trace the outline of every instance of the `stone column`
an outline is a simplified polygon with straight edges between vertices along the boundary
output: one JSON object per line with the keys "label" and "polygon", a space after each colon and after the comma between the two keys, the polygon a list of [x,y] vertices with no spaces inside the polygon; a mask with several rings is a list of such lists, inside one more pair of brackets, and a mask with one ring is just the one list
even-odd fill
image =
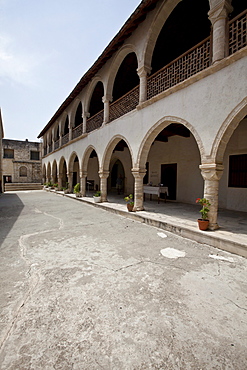
{"label": "stone column", "polygon": [[137,71],[138,75],[140,79],[139,97],[139,104],[147,100],[147,79],[148,73],[149,75],[151,71],[151,67],[145,66],[141,66]]}
{"label": "stone column", "polygon": [[58,173],[58,190],[61,190],[63,184],[62,183],[63,173]]}
{"label": "stone column", "polygon": [[109,109],[110,101],[112,101],[112,97],[108,95],[104,95],[106,96],[103,96],[102,100],[104,104],[104,114],[103,125],[109,122]]}
{"label": "stone column", "polygon": [[212,60],[212,64],[224,58],[228,55],[228,50],[227,43],[228,39],[227,32],[227,23],[228,15],[233,9],[231,5],[231,0],[223,0],[213,1],[211,0],[211,8],[208,15],[213,27],[213,43]]}
{"label": "stone column", "polygon": [[62,130],[61,121],[59,124],[59,147],[63,146],[62,145]]}
{"label": "stone column", "polygon": [[218,197],[219,181],[223,173],[224,166],[218,164],[203,164],[198,167],[201,169],[201,173],[204,180],[204,198],[208,199],[211,204],[210,208],[209,217],[209,229],[212,230],[218,229],[219,227],[217,223],[218,209]]}
{"label": "stone column", "polygon": [[85,197],[86,195],[86,182],[87,172],[81,171],[80,172],[80,190],[82,197]]}
{"label": "stone column", "polygon": [[68,172],[67,174],[69,186],[68,187],[70,193],[74,192],[73,191],[73,172]]}
{"label": "stone column", "polygon": [[87,124],[87,118],[91,117],[89,116],[91,115],[87,112],[84,112],[82,116],[83,120],[83,134],[87,133],[86,132]]}
{"label": "stone column", "polygon": [[109,175],[109,171],[104,171],[100,170],[99,172],[100,182],[101,199],[102,202],[107,202],[107,180]]}
{"label": "stone column", "polygon": [[72,139],[72,127],[73,129],[72,124],[69,120],[69,141],[73,140]]}
{"label": "stone column", "polygon": [[131,171],[133,175],[135,180],[134,189],[134,211],[139,211],[144,209],[143,204],[143,179],[146,173],[146,169],[141,169],[133,168]]}

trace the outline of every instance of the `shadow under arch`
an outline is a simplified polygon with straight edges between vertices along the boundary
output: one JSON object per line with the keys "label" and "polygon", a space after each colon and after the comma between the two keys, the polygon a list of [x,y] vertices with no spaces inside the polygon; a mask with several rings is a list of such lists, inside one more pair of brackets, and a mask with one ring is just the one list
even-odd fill
{"label": "shadow under arch", "polygon": [[99,157],[95,148],[93,145],[90,145],[85,151],[83,157],[82,156],[82,161],[81,168],[83,172],[87,172],[88,164],[90,157],[90,155],[94,150],[97,155],[99,161]]}
{"label": "shadow under arch", "polygon": [[104,152],[102,159],[102,164],[100,168],[104,171],[109,171],[110,161],[111,161],[112,153],[117,144],[122,140],[125,142],[129,150],[131,158],[132,166],[130,167],[133,167],[133,152],[130,145],[128,141],[124,136],[120,135],[117,135],[113,137],[108,144]]}
{"label": "shadow under arch", "polygon": [[212,146],[211,156],[212,160],[216,163],[222,164],[225,151],[227,145],[233,133],[240,123],[244,118],[247,114],[247,96],[233,109],[221,126],[216,136]]}
{"label": "shadow under arch", "polygon": [[48,162],[47,167],[47,175],[48,181],[51,181],[51,166],[50,162]]}
{"label": "shadow under arch", "polygon": [[52,165],[52,178],[54,179],[54,183],[57,183],[58,179],[57,172],[58,168],[57,167],[57,163],[56,159],[54,159]]}
{"label": "shadow under arch", "polygon": [[176,124],[180,124],[186,127],[193,135],[197,145],[200,155],[201,163],[205,157],[205,150],[201,139],[199,135],[193,126],[185,120],[181,118],[173,116],[168,116],[161,119],[154,125],[150,129],[146,134],[140,146],[137,158],[134,168],[145,169],[145,167],[149,152],[151,146],[153,142],[157,136],[163,129],[171,124],[175,123]]}

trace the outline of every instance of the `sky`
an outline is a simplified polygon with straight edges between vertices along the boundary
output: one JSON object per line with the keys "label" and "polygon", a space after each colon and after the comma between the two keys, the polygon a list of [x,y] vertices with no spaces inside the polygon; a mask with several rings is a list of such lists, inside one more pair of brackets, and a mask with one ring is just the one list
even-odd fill
{"label": "sky", "polygon": [[93,64],[105,48],[120,29],[142,0],[4,0],[0,0],[0,104],[5,138],[21,140],[38,141],[37,136],[48,122],[82,77]]}

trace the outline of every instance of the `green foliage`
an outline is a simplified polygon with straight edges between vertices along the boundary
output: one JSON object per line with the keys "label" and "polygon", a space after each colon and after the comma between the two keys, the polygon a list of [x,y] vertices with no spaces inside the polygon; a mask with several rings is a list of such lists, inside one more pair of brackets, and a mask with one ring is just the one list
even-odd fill
{"label": "green foliage", "polygon": [[94,197],[100,197],[101,195],[101,191],[97,191],[94,195]]}
{"label": "green foliage", "polygon": [[124,199],[128,204],[133,205],[134,205],[134,201],[133,196],[134,195],[130,194],[129,195],[124,198]]}
{"label": "green foliage", "polygon": [[196,201],[196,203],[198,203],[202,205],[202,209],[199,212],[201,213],[202,217],[203,220],[207,220],[208,218],[208,212],[210,211],[209,207],[211,206],[210,202],[205,198],[197,198]]}
{"label": "green foliage", "polygon": [[74,187],[74,193],[79,193],[80,191],[80,183],[77,183]]}

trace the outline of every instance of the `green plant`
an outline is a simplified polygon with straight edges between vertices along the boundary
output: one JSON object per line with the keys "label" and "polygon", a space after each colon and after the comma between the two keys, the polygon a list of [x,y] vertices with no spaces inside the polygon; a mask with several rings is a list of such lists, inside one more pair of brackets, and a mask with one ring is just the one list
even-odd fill
{"label": "green plant", "polygon": [[70,188],[69,187],[69,182],[66,182],[66,189]]}
{"label": "green plant", "polygon": [[50,181],[47,183],[48,187],[52,187],[53,185],[51,181]]}
{"label": "green plant", "polygon": [[100,197],[101,195],[101,191],[96,191],[96,194],[95,192],[94,197]]}
{"label": "green plant", "polygon": [[124,198],[124,200],[128,203],[126,204],[134,205],[134,201],[133,196],[134,195],[130,194],[129,195]]}
{"label": "green plant", "polygon": [[58,187],[58,183],[54,183],[53,185],[56,189]]}
{"label": "green plant", "polygon": [[208,213],[210,210],[209,208],[211,204],[210,204],[209,200],[208,200],[205,198],[197,198],[196,201],[196,203],[198,203],[202,205],[202,209],[199,212],[201,213],[202,217],[203,220],[207,220],[208,218]]}
{"label": "green plant", "polygon": [[80,183],[77,183],[74,187],[74,193],[79,193],[80,191]]}

